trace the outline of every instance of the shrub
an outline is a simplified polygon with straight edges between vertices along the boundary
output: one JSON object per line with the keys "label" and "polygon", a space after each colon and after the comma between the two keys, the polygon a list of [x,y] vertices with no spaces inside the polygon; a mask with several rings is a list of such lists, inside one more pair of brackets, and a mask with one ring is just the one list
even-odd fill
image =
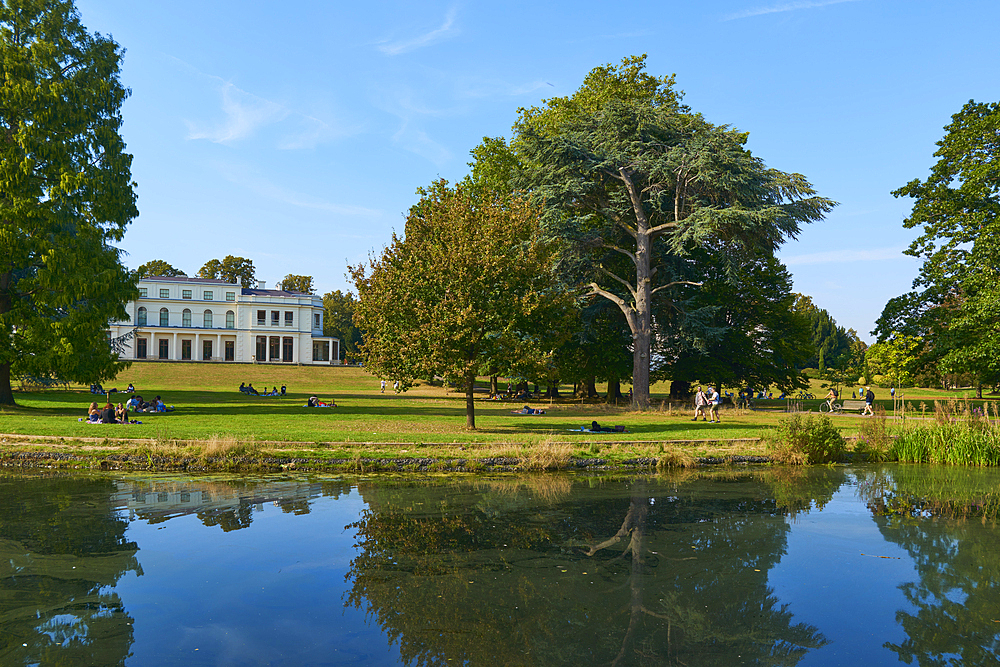
{"label": "shrub", "polygon": [[857,440],[853,451],[855,459],[874,462],[883,462],[892,458],[891,452],[893,443],[893,439],[889,430],[884,409],[877,407],[873,417],[862,421],[860,425]]}
{"label": "shrub", "polygon": [[844,460],[846,456],[846,443],[828,416],[815,417],[812,415],[804,416],[796,414],[781,421],[777,427],[769,431],[764,437],[769,454],[773,462],[799,465],[809,463],[826,463]]}

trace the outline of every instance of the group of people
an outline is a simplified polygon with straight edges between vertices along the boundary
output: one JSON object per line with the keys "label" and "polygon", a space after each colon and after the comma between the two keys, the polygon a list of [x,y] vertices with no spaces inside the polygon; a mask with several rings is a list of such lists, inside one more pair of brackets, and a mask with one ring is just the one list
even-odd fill
{"label": "group of people", "polygon": [[695,398],[695,411],[693,421],[697,421],[700,415],[703,421],[707,421],[711,423],[721,423],[718,413],[718,408],[722,403],[723,396],[714,388],[710,386],[705,390],[699,385]]}
{"label": "group of people", "polygon": [[[380,382],[380,393],[384,394],[387,386],[386,380],[382,379]],[[399,380],[393,382],[393,388],[394,392],[398,394],[401,388]]]}
{"label": "group of people", "polygon": [[265,384],[263,391],[259,391],[253,387],[252,383],[241,383],[239,390],[242,393],[257,396],[286,396],[286,385],[281,385],[280,390],[276,384],[270,392]]}
{"label": "group of people", "polygon": [[125,424],[129,423],[128,410],[120,403],[113,407],[109,401],[102,410],[99,406],[97,402],[92,402],[88,411],[87,421],[91,423],[116,424]]}
{"label": "group of people", "polygon": [[[120,391],[116,388],[112,388],[108,390],[105,390],[100,383],[90,384],[90,393],[102,395],[113,393]],[[135,388],[131,382],[124,392],[130,394],[135,392]]]}
{"label": "group of people", "polygon": [[149,402],[145,401],[141,395],[135,394],[124,404],[126,408],[135,412],[167,412],[175,410],[173,406],[167,406],[158,395]]}
{"label": "group of people", "polygon": [[337,407],[334,399],[331,399],[327,402],[323,401],[319,399],[315,396],[308,397],[307,404],[303,407],[328,407],[333,408]]}

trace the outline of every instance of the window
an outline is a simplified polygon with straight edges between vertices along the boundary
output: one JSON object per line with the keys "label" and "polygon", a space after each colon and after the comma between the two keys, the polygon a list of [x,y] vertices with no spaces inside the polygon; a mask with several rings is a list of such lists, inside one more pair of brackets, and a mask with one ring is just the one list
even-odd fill
{"label": "window", "polygon": [[202,359],[208,361],[212,359],[212,340],[204,340],[203,343],[203,354]]}
{"label": "window", "polygon": [[329,361],[329,341],[314,341],[313,346],[313,361]]}
{"label": "window", "polygon": [[213,291],[204,291],[203,296],[204,294],[204,300],[213,300]]}
{"label": "window", "polygon": [[316,329],[320,329],[321,327],[321,315],[317,313],[318,314],[314,314],[314,328]]}
{"label": "window", "polygon": [[271,324],[274,326],[278,326],[280,323],[280,311],[271,311]]}
{"label": "window", "polygon": [[148,289],[144,287],[140,287],[139,290],[139,297],[142,298],[146,298],[148,295]]}
{"label": "window", "polygon": [[168,339],[158,339],[159,353],[159,359],[164,360],[169,359],[169,343]]}
{"label": "window", "polygon": [[235,315],[234,311],[226,311],[226,325],[225,325],[227,329],[235,329]]}
{"label": "window", "polygon": [[235,300],[235,292],[226,292],[226,301],[230,302],[234,302]]}
{"label": "window", "polygon": [[184,309],[182,313],[182,326],[187,327],[192,327],[192,320],[191,318],[192,314],[190,309]]}
{"label": "window", "polygon": [[234,361],[235,357],[235,341],[225,341],[225,361]]}
{"label": "window", "polygon": [[181,342],[182,346],[181,357],[182,360],[191,360],[192,348],[192,340],[182,340]]}
{"label": "window", "polygon": [[137,326],[147,326],[147,309],[144,307],[139,307],[137,315]]}
{"label": "window", "polygon": [[204,313],[204,325],[203,323],[204,328],[213,328],[213,314],[211,310],[205,310]]}
{"label": "window", "polygon": [[147,338],[137,338],[136,354],[136,358],[141,359],[147,359]]}
{"label": "window", "polygon": [[265,361],[267,353],[267,337],[263,336],[256,336],[256,354],[255,359],[258,361]]}
{"label": "window", "polygon": [[188,300],[192,299],[192,290],[182,290],[182,299],[186,299]]}
{"label": "window", "polygon": [[282,361],[287,362],[293,361],[293,339],[288,337],[283,338],[282,351]]}
{"label": "window", "polygon": [[269,360],[276,361],[280,359],[280,344],[281,338],[274,336],[276,337],[270,337],[269,346]]}
{"label": "window", "polygon": [[159,325],[164,327],[169,326],[169,312],[167,308],[161,308],[159,315]]}
{"label": "window", "polygon": [[293,311],[285,311],[284,316],[285,326],[289,327],[293,325]]}
{"label": "window", "polygon": [[165,299],[169,298],[169,289],[160,289],[159,292],[160,298]]}
{"label": "window", "polygon": [[266,324],[266,310],[257,310],[257,322],[258,326],[262,326]]}

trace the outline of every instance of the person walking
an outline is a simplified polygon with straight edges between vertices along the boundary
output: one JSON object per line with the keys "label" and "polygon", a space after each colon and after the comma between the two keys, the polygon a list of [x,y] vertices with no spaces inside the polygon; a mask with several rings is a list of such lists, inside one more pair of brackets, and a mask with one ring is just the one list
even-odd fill
{"label": "person walking", "polygon": [[386,386],[386,382],[383,378],[380,383],[380,393],[384,394]]}
{"label": "person walking", "polygon": [[702,416],[702,421],[708,421],[704,411],[708,404],[707,397],[701,386],[699,386],[695,398],[695,411],[693,421],[697,421],[699,414]]}
{"label": "person walking", "polygon": [[865,387],[865,401],[866,405],[864,411],[862,412],[862,416],[874,416],[873,408],[873,404],[875,399],[875,395],[870,387]]}
{"label": "person walking", "polygon": [[717,413],[722,401],[722,395],[713,387],[709,387],[706,397],[709,401],[709,423],[722,423]]}

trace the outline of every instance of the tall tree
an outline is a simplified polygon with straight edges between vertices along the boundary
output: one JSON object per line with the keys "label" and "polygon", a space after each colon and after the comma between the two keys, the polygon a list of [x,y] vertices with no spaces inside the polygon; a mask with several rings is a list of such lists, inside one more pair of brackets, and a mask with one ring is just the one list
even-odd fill
{"label": "tall tree", "polygon": [[243,288],[252,287],[255,281],[255,270],[252,260],[237,256],[227,255],[223,260],[213,259],[208,261],[198,272],[198,277],[210,279],[219,279],[231,282],[239,282]]}
{"label": "tall tree", "polygon": [[837,361],[845,354],[850,354],[851,348],[851,338],[843,327],[839,326],[829,312],[815,305],[811,297],[797,293],[791,309],[808,319],[811,339],[811,354],[801,362],[800,368],[812,367],[823,371],[828,367],[836,365]]}
{"label": "tall tree", "polygon": [[921,228],[921,234],[904,253],[924,260],[911,292],[889,301],[876,324],[875,333],[882,342],[897,333],[923,337],[925,342],[923,360],[934,360],[944,372],[968,372],[976,376],[979,382],[1000,382],[1000,337],[996,334],[1000,317],[1000,199],[1000,104],[969,101],[945,128],[946,133],[934,155],[938,159],[926,180],[914,180],[893,192],[893,196],[913,198],[913,210],[904,221],[904,228]]}
{"label": "tall tree", "polygon": [[[648,406],[654,302],[657,294],[688,282],[661,270],[663,254],[681,256],[710,239],[729,239],[750,248],[772,252],[787,238],[796,236],[801,224],[820,219],[835,203],[817,196],[805,177],[769,168],[745,148],[747,135],[725,126],[713,125],[682,105],[672,77],[654,77],[645,72],[645,56],[626,58],[620,66],[608,65],[593,69],[573,97],[548,99],[544,106],[520,111],[514,146],[524,164],[524,184],[546,201],[546,232],[564,240],[574,249],[565,256],[577,259],[592,294],[607,298],[621,309],[632,333],[634,404]],[[616,270],[624,256],[628,272]]]}
{"label": "tall tree", "polygon": [[358,357],[363,338],[363,332],[353,322],[357,301],[352,292],[343,292],[336,290],[323,295],[324,312],[323,329],[323,335],[335,337],[340,340],[340,351],[341,359],[354,358]]}
{"label": "tall tree", "polygon": [[278,289],[305,294],[314,294],[313,280],[312,276],[288,274],[278,283]]}
{"label": "tall tree", "polygon": [[550,269],[551,247],[538,240],[538,210],[523,200],[497,197],[483,198],[464,186],[451,187],[443,180],[420,192],[421,198],[408,215],[403,239],[394,234],[391,245],[371,261],[370,271],[363,263],[349,268],[358,293],[354,322],[366,332],[361,354],[373,373],[408,383],[414,379],[442,376],[465,386],[467,427],[475,429],[474,383],[477,376],[495,370],[515,373],[541,361],[550,348],[544,346],[549,331],[561,331],[561,305],[565,298],[556,288]]}
{"label": "tall tree", "polygon": [[172,266],[164,260],[155,259],[138,266],[137,273],[140,278],[160,276],[187,276],[184,272]]}
{"label": "tall tree", "polygon": [[12,373],[55,374],[70,380],[89,382],[111,378],[123,367],[104,335],[108,320],[126,320],[125,303],[137,293],[134,278],[121,263],[121,251],[114,246],[137,213],[130,170],[131,158],[120,135],[122,104],[128,93],[119,80],[122,49],[109,38],[87,32],[71,0],[0,3],[0,201],[0,404],[14,404],[10,381]]}

